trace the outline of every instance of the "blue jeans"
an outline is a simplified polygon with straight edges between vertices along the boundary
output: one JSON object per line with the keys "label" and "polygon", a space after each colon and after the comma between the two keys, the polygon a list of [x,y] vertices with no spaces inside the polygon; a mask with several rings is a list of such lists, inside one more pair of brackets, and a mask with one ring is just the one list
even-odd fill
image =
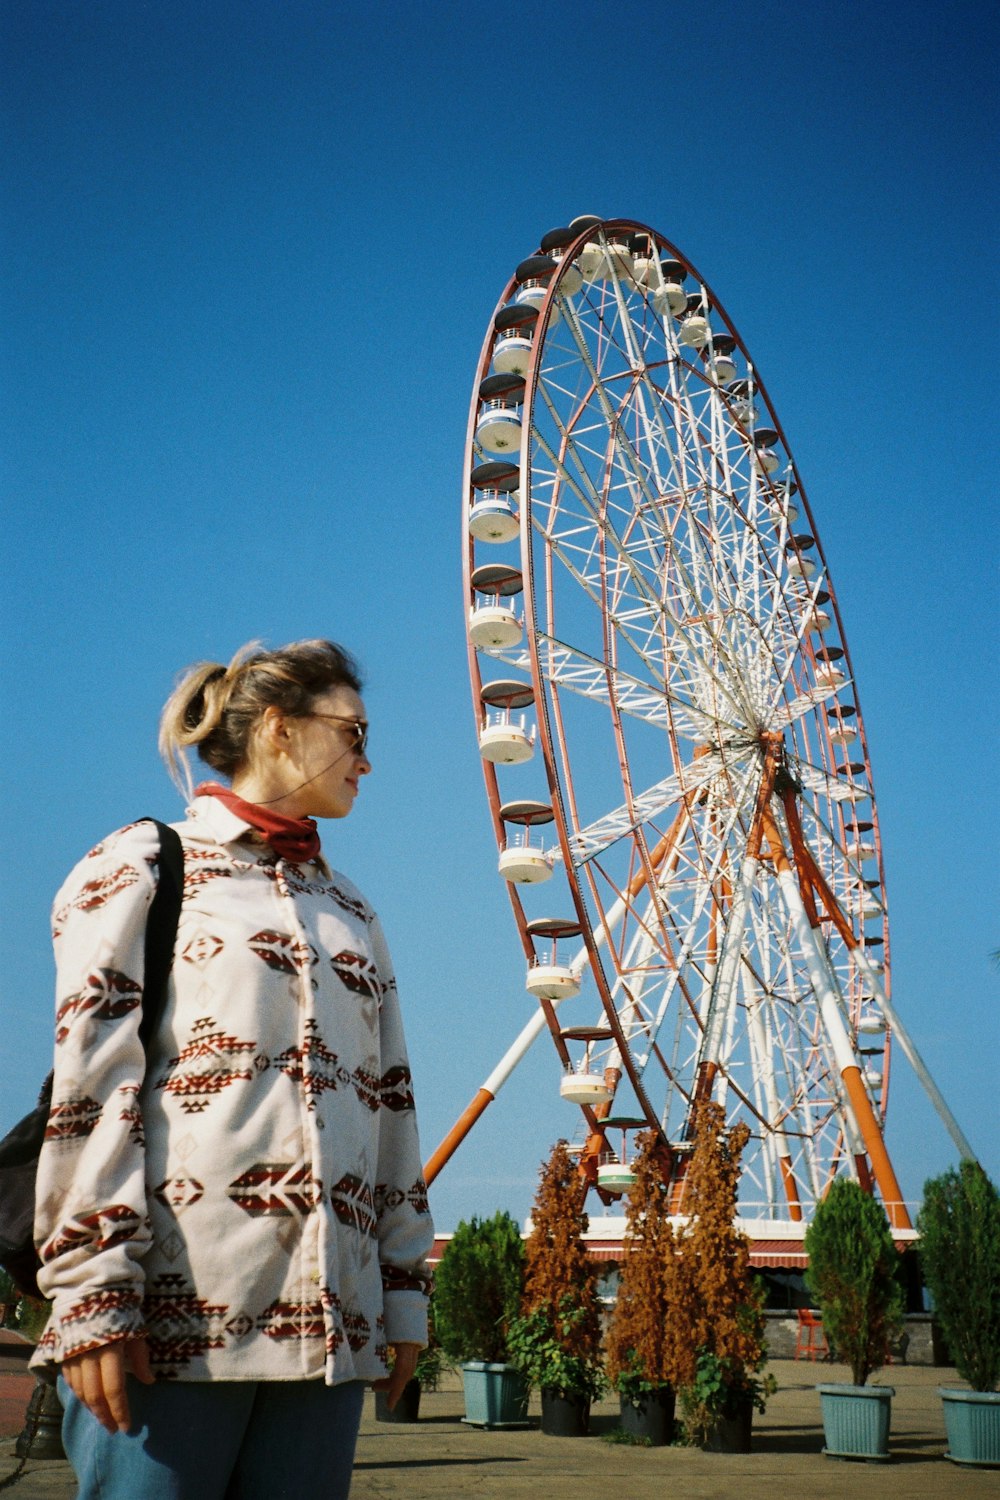
{"label": "blue jeans", "polygon": [[147,1386],[129,1377],[128,1394],[132,1423],[129,1433],[108,1434],[60,1377],[58,1390],[64,1406],[63,1441],[79,1483],[77,1500],[287,1500],[299,1500],[313,1492],[327,1500],[347,1500],[365,1386],[356,1381],[328,1387],[320,1380],[281,1382],[165,1382]]}

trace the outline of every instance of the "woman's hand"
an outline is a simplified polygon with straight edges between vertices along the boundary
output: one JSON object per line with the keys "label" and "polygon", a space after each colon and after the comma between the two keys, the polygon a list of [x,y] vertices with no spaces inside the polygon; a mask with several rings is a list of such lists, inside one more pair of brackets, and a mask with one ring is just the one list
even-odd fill
{"label": "woman's hand", "polygon": [[63,1376],[74,1393],[109,1433],[128,1432],[130,1425],[130,1415],[126,1391],[126,1373],[130,1373],[146,1385],[155,1381],[150,1366],[147,1339],[141,1336],[102,1346],[64,1361],[62,1365]]}
{"label": "woman's hand", "polygon": [[386,1403],[390,1412],[394,1409],[408,1381],[413,1378],[421,1347],[418,1343],[402,1342],[390,1346],[393,1356],[393,1366],[389,1376],[373,1382],[373,1389],[387,1391]]}

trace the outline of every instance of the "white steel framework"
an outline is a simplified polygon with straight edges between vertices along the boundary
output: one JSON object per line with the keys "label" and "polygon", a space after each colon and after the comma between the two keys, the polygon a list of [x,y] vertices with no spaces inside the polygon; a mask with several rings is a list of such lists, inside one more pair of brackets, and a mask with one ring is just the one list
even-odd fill
{"label": "white steel framework", "polygon": [[[712,1095],[751,1127],[742,1188],[743,1213],[800,1219],[842,1170],[878,1186],[893,1223],[906,1228],[906,1210],[882,1140],[890,1074],[889,935],[877,810],[860,704],[830,572],[790,448],[748,352],[716,296],[677,250],[647,225],[586,219],[549,235],[506,286],[484,344],[470,416],[465,489],[465,576],[470,610],[492,596],[511,613],[523,590],[523,631],[513,644],[468,645],[475,713],[520,683],[536,717],[540,755],[508,766],[483,761],[499,849],[507,848],[519,821],[529,841],[551,807],[550,882],[508,886],[527,960],[542,958],[531,920],[560,901],[580,932],[569,966],[586,980],[578,999],[541,1002],[532,1020],[430,1165],[431,1176],[539,1031],[550,1030],[563,1066],[604,1074],[614,1099],[584,1109],[586,1170],[609,1149],[601,1119],[625,1113],[662,1131],[680,1185],[695,1101]],[[516,307],[520,375],[493,363]],[[474,509],[502,522],[469,526]]]}

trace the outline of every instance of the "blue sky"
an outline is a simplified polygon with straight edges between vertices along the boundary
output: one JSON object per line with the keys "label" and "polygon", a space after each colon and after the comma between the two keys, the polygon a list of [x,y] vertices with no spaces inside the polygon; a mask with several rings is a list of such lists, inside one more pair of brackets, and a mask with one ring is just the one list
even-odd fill
{"label": "blue sky", "polygon": [[[351,821],[328,828],[327,851],[380,908],[400,973],[426,1149],[431,1150],[529,1016],[522,964],[486,814],[465,665],[460,522],[462,448],[479,347],[506,278],[547,229],[587,211],[648,221],[680,247],[724,301],[764,378],[804,477],[837,588],[865,712],[884,842],[897,1004],[982,1160],[1000,1178],[997,1106],[996,695],[993,465],[996,218],[990,207],[996,22],[987,4],[710,4],[677,12],[660,4],[556,3],[527,14],[476,3],[350,7],[333,4],[31,0],[0,10],[3,129],[4,754],[6,777],[1,1085],[5,1120],[29,1106],[50,1046],[49,902],[70,864],[105,831],[139,814],[181,815],[154,746],[157,715],[177,671],[192,660],[226,658],[242,641],[328,634],[354,648],[366,665],[375,768]],[[543,1039],[434,1187],[431,1204],[443,1228],[474,1212],[527,1211],[540,1158],[574,1122],[559,1104],[556,1056]],[[908,1198],[955,1153],[898,1055],[887,1140]]]}

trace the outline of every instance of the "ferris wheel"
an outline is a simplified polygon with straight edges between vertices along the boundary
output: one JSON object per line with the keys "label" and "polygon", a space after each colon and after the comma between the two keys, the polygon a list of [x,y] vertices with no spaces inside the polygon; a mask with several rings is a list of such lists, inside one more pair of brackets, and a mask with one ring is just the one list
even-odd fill
{"label": "ferris wheel", "polygon": [[883,1137],[893,1039],[902,1044],[964,1152],[969,1150],[891,1005],[889,932],[877,807],[859,696],[829,567],[789,444],[749,352],[715,294],[675,246],[644,224],[586,217],[546,234],[505,285],[483,344],[471,406],[466,453],[463,544],[473,705],[498,856],[525,956],[532,1017],[427,1168],[432,1178],[536,1036],[548,1030],[559,1058],[561,1096],[579,1112],[581,1167],[606,1201],[628,1187],[627,1131],[655,1128],[680,1195],[697,1102],[711,1097],[750,1126],[740,1203],[749,1215],[803,1219],[837,1173],[848,1171],[879,1190],[894,1226],[909,1223]]}

